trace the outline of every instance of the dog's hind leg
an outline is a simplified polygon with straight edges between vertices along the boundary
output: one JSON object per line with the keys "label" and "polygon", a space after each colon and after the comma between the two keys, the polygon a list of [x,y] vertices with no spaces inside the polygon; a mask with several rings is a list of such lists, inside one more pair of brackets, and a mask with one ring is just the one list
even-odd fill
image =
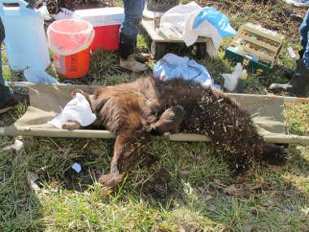
{"label": "dog's hind leg", "polygon": [[135,132],[130,133],[127,131],[124,133],[120,133],[116,138],[116,142],[115,140],[113,155],[110,167],[110,173],[106,175],[101,176],[99,180],[99,182],[105,186],[113,188],[123,180],[124,174],[120,172],[119,167],[120,161],[125,160],[127,160],[136,150],[141,145],[139,145],[143,139],[144,138],[143,134]]}

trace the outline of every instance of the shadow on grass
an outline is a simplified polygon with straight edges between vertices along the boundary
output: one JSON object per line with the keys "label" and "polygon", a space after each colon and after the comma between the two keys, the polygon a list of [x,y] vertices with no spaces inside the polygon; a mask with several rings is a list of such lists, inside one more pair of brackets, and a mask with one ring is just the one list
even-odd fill
{"label": "shadow on grass", "polygon": [[[72,228],[95,228],[99,229],[128,228],[133,224],[136,231],[147,230],[162,231],[175,231],[180,228],[191,231],[185,228],[194,228],[198,231],[217,230],[224,229],[228,231],[291,231],[303,231],[308,225],[306,218],[309,199],[307,181],[309,166],[308,148],[291,146],[290,150],[291,158],[286,166],[279,168],[255,166],[246,177],[233,178],[223,156],[215,153],[213,147],[204,143],[175,143],[157,140],[135,154],[137,159],[133,159],[125,181],[111,193],[105,194],[95,181],[95,174],[108,172],[114,142],[95,139],[68,139],[28,138],[24,154],[20,155],[4,154],[1,158],[0,170],[3,177],[1,183],[2,226],[5,231],[18,231],[21,226],[33,231],[42,230],[46,224],[49,228],[61,228],[65,230]],[[38,196],[28,188],[25,174],[28,170],[39,175],[42,188]],[[81,163],[82,172],[77,174],[70,167],[76,162]],[[10,142],[2,140],[2,145]],[[71,227],[70,221],[76,226]],[[127,212],[125,217],[122,212]]]}
{"label": "shadow on grass", "polygon": [[[0,151],[0,227],[0,231],[44,231],[45,226],[42,220],[42,205],[38,197],[29,187],[27,183],[27,171],[28,167],[25,158],[25,153],[16,154]],[[2,137],[0,137],[0,141],[1,147],[10,143],[10,139]]]}
{"label": "shadow on grass", "polygon": [[[124,192],[132,191],[132,185],[137,198],[141,198],[155,208],[168,212],[169,216],[156,223],[157,230],[170,228],[166,224],[175,224],[179,227],[188,228],[192,227],[200,231],[211,228],[222,229],[229,231],[288,231],[292,230],[299,231],[305,230],[308,226],[307,222],[309,195],[307,183],[309,164],[308,150],[299,151],[295,146],[291,146],[290,151],[292,157],[286,166],[280,167],[257,165],[245,176],[240,176],[235,178],[231,176],[223,157],[213,152],[212,148],[204,144],[179,144],[163,142],[165,148],[162,156],[162,147],[158,149],[159,144],[155,143],[154,147],[150,149],[153,157],[151,165],[145,170],[144,162],[140,161],[138,167],[133,170],[126,183]],[[120,196],[126,198],[125,194]]]}

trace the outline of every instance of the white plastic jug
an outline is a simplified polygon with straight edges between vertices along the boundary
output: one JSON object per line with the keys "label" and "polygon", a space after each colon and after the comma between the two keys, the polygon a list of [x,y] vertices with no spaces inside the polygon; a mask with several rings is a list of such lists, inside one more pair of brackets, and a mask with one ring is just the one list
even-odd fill
{"label": "white plastic jug", "polygon": [[[46,35],[44,29],[44,20],[38,10],[27,8],[27,3],[22,0],[0,0],[0,16],[4,25],[6,37],[4,41],[6,46],[8,61],[12,70],[17,71],[22,71],[27,69],[44,71],[50,64],[50,60]],[[11,3],[18,4],[18,6],[6,5]]]}

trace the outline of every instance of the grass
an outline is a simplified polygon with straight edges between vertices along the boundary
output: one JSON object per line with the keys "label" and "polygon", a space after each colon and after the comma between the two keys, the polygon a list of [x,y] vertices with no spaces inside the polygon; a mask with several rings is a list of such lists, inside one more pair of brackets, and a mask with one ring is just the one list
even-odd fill
{"label": "grass", "polygon": [[[290,157],[287,165],[280,168],[268,166],[256,166],[246,176],[233,178],[221,153],[217,154],[209,143],[180,143],[155,140],[142,151],[137,154],[137,162],[128,172],[124,182],[112,192],[101,187],[96,181],[96,174],[108,172],[112,151],[113,141],[105,141],[97,139],[61,139],[25,137],[25,150],[19,153],[0,151],[0,231],[8,232],[15,231],[149,231],[157,232],[184,231],[309,231],[309,147],[290,145],[288,151]],[[267,85],[273,81],[285,82],[284,71],[293,69],[294,65],[287,55],[286,47],[299,48],[296,22],[286,15],[290,12],[299,14],[305,11],[287,8],[281,1],[269,1],[265,5],[256,1],[206,1],[215,5],[227,14],[236,28],[245,21],[260,22],[268,28],[279,29],[288,39],[281,52],[278,64],[270,74],[258,76],[250,74],[244,85],[245,92],[256,93],[267,93]],[[115,84],[129,81],[138,77],[127,73],[119,68],[117,55],[100,52],[95,54],[91,66],[89,82],[93,84]],[[309,109],[307,104],[287,105],[285,112],[290,131],[297,134],[309,134],[308,127]],[[231,71],[233,64],[226,60],[222,48],[217,59],[211,60],[202,60],[216,80],[221,81],[220,73]],[[0,117],[0,126],[10,124],[24,113],[26,107],[21,106]],[[30,186],[27,179],[29,173],[36,173],[39,178],[37,182],[41,189],[34,191]],[[139,50],[147,51],[147,38],[142,35],[138,39]],[[0,147],[12,144],[14,138],[0,137]],[[77,174],[69,167],[76,162],[82,164],[82,172]],[[5,66],[5,78],[13,80],[19,77],[13,73]],[[283,13],[284,24],[279,20]],[[240,3],[244,10],[238,11]]]}
{"label": "grass", "polygon": [[[304,231],[308,226],[308,173],[309,149],[302,147],[290,147],[292,157],[287,166],[280,169],[273,169],[269,167],[257,167],[244,179],[233,180],[225,162],[219,154],[213,154],[212,147],[206,144],[173,143],[155,140],[146,150],[154,157],[155,163],[145,166],[143,159],[130,171],[124,183],[111,193],[101,187],[94,179],[91,173],[95,170],[103,172],[107,172],[113,143],[100,140],[91,140],[36,138],[27,138],[25,151],[18,154],[3,152],[0,158],[1,183],[0,188],[0,228],[4,231],[129,231],[175,231],[184,228],[186,232],[193,228],[197,231],[243,231],[247,228],[263,231]],[[35,192],[30,189],[26,181],[28,172],[36,172],[40,178],[41,189]],[[70,171],[70,167],[75,161],[82,164],[83,170],[80,176]],[[9,138],[1,138],[1,147],[12,142]]]}
{"label": "grass", "polygon": [[309,134],[309,104],[302,103],[294,104],[290,103],[285,105],[285,117],[288,118],[288,122],[290,130],[290,132],[294,134],[307,135]]}

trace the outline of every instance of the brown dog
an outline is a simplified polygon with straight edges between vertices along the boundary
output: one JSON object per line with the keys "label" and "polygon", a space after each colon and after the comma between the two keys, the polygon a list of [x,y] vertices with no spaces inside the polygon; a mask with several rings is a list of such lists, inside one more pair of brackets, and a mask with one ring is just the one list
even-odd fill
{"label": "brown dog", "polygon": [[[119,172],[119,161],[130,156],[135,149],[137,144],[146,141],[147,135],[154,134],[162,134],[166,132],[175,132],[180,129],[185,132],[196,133],[208,135],[219,150],[224,152],[236,173],[245,170],[253,160],[264,160],[273,163],[279,163],[285,161],[285,155],[283,151],[280,147],[274,145],[266,144],[261,136],[259,136],[250,118],[249,114],[240,108],[237,103],[222,94],[211,89],[203,88],[200,84],[182,80],[161,81],[150,78],[142,78],[130,83],[97,88],[94,94],[84,94],[90,102],[92,109],[97,115],[98,119],[95,124],[102,125],[116,135],[110,173],[101,177],[100,182],[105,185],[112,187],[121,181],[123,176]],[[72,122],[64,126],[64,128],[73,129],[80,127]]]}

